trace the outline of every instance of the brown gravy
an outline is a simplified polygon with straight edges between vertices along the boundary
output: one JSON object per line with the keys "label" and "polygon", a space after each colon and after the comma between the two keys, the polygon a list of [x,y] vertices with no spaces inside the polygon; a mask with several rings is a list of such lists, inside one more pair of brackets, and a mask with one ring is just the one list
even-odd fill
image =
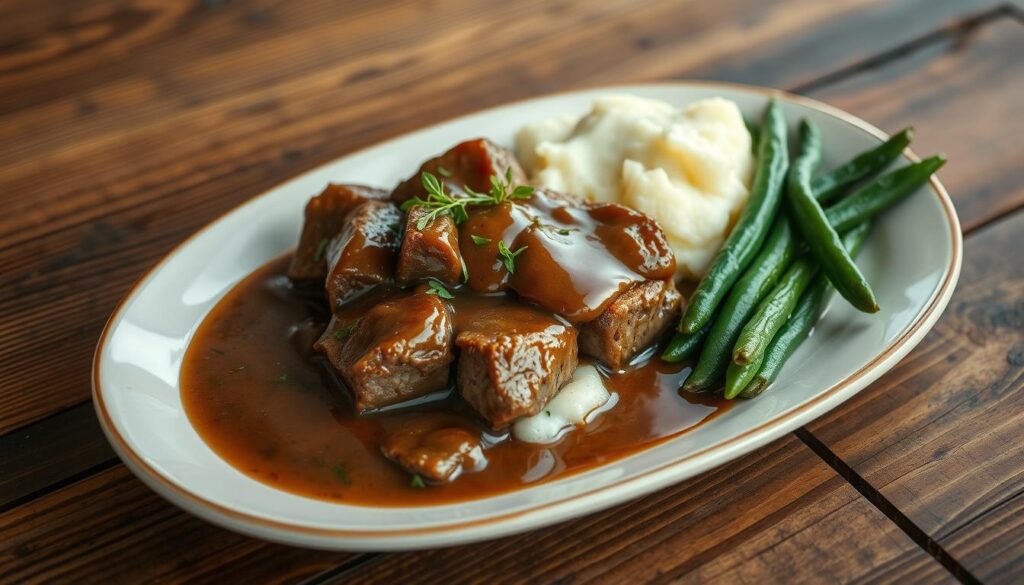
{"label": "brown gravy", "polygon": [[[693,428],[729,409],[729,402],[711,397],[678,394],[677,388],[688,367],[652,359],[623,373],[608,374],[607,386],[619,395],[619,403],[591,424],[566,436],[555,445],[531,445],[491,434],[457,396],[442,397],[413,409],[399,408],[362,416],[355,414],[347,394],[311,348],[328,321],[323,299],[306,299],[294,291],[286,275],[289,258],[277,259],[253,273],[227,294],[202,323],[186,353],[181,376],[182,396],[187,414],[201,436],[223,458],[243,472],[269,485],[305,496],[353,504],[385,506],[419,506],[478,499],[571,475],[624,457]],[[390,431],[428,416],[450,421],[456,426],[477,428],[492,443],[486,451],[487,467],[446,484],[421,486],[410,481],[410,475],[380,455],[380,444]],[[358,301],[346,309],[356,314],[360,309]]]}
{"label": "brown gravy", "polygon": [[[671,279],[675,271],[675,259],[661,230],[652,219],[619,204],[590,204],[585,207],[569,204],[559,196],[538,188],[527,201],[471,209],[466,221],[459,225],[459,246],[468,271],[467,288],[484,293],[512,289],[523,299],[577,323],[589,322],[599,316],[613,299],[633,282]],[[499,243],[514,251],[521,251],[514,262],[515,272],[510,274],[499,259]]]}

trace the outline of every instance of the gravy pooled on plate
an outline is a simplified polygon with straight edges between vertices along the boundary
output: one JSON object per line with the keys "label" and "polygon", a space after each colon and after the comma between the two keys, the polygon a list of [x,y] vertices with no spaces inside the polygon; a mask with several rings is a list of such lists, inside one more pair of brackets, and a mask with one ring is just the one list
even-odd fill
{"label": "gravy pooled on plate", "polygon": [[[186,354],[182,377],[183,398],[190,418],[206,441],[234,466],[268,483],[309,496],[376,505],[428,504],[481,497],[560,477],[621,457],[695,426],[726,408],[717,399],[684,397],[675,391],[686,368],[647,359],[665,331],[678,317],[682,298],[673,281],[676,260],[658,223],[617,203],[587,203],[574,196],[522,185],[522,171],[510,152],[486,140],[472,140],[430,160],[391,193],[359,185],[331,185],[307,205],[304,230],[295,254],[267,265],[234,288],[203,322]],[[538,417],[583,363],[596,365],[601,375],[581,377],[557,408],[570,413],[572,396],[609,397],[607,403],[572,416],[563,428],[535,424],[521,435],[516,421]],[[587,392],[587,385],[604,385],[607,392]]]}

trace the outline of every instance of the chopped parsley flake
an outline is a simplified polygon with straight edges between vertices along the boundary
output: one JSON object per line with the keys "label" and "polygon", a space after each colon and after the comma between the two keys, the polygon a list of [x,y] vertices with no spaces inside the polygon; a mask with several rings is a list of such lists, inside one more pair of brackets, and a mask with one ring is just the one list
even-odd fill
{"label": "chopped parsley flake", "polygon": [[350,335],[354,328],[356,324],[352,324],[337,330],[333,333],[333,337],[337,340],[341,341],[345,339]]}
{"label": "chopped parsley flake", "polygon": [[442,283],[434,279],[430,279],[428,282],[429,289],[426,294],[437,296],[444,299],[453,299],[454,297],[444,286]]}
{"label": "chopped parsley flake", "polygon": [[319,242],[314,255],[314,260],[319,261],[323,259],[328,243],[328,238],[322,238]]}
{"label": "chopped parsley flake", "polygon": [[332,467],[331,471],[334,476],[338,479],[340,483],[346,486],[352,484],[346,466],[341,464],[339,464]]}

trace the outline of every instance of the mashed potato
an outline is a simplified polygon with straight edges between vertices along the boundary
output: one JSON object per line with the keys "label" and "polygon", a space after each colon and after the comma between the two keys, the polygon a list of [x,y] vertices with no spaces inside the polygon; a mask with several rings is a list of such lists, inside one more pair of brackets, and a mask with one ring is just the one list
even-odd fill
{"label": "mashed potato", "polygon": [[571,429],[588,423],[600,412],[615,404],[613,400],[618,397],[609,393],[597,369],[591,365],[583,365],[576,369],[573,377],[550,401],[544,410],[534,416],[521,418],[513,423],[512,431],[515,438],[523,442],[547,444],[555,442]]}
{"label": "mashed potato", "polygon": [[750,137],[736,103],[720,98],[701,100],[681,109],[657,100],[623,95],[596,99],[590,112],[579,120],[567,115],[525,125],[516,136],[516,152],[536,185],[582,195],[593,201],[622,203],[653,217],[662,226],[676,255],[679,276],[695,278],[702,275],[748,197],[753,164]]}

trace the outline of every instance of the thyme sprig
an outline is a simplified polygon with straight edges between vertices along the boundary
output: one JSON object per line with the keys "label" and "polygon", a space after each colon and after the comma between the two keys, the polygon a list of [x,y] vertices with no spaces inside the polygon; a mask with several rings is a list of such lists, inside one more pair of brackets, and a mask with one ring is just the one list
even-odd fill
{"label": "thyme sprig", "polygon": [[422,206],[431,210],[417,221],[417,229],[423,230],[428,223],[438,216],[445,214],[450,214],[458,225],[468,219],[467,206],[473,204],[487,204],[491,202],[490,196],[474,194],[464,197],[455,197],[445,191],[444,185],[432,173],[425,171],[421,175],[422,184],[427,193],[426,199],[415,197],[408,200],[402,204],[401,209],[407,211],[414,206]]}
{"label": "thyme sprig", "polygon": [[527,185],[512,186],[512,170],[509,166],[503,180],[493,174],[490,178],[491,187],[487,193],[479,193],[463,185],[466,196],[454,196],[446,191],[443,183],[434,175],[427,171],[421,172],[421,181],[427,194],[426,198],[418,197],[411,198],[402,204],[401,209],[407,211],[414,206],[422,206],[431,210],[417,221],[417,229],[423,230],[429,222],[440,215],[447,214],[451,215],[457,225],[468,219],[467,207],[471,205],[498,205],[508,201],[527,199],[533,194],[534,188]]}
{"label": "thyme sprig", "polygon": [[490,176],[491,189],[485,194],[477,193],[464,185],[466,192],[473,196],[485,196],[490,199],[492,205],[497,205],[507,201],[527,199],[531,197],[534,191],[532,186],[524,185],[520,185],[513,188],[512,183],[512,169],[508,166],[503,181],[494,175]]}

